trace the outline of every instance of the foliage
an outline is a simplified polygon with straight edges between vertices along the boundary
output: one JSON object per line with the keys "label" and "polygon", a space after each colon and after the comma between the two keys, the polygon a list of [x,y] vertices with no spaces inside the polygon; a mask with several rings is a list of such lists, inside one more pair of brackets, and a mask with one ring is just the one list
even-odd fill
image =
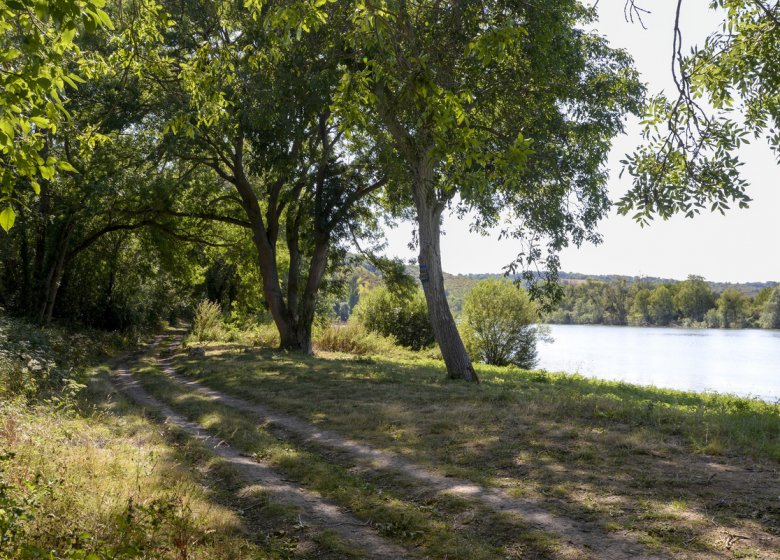
{"label": "foliage", "polygon": [[647,303],[649,318],[652,323],[656,325],[665,326],[669,324],[675,316],[676,311],[671,290],[665,286],[662,285],[655,288],[651,293]]}
{"label": "foliage", "polygon": [[489,364],[502,366],[512,364],[525,369],[533,369],[537,359],[536,350],[537,327],[533,326],[539,319],[539,312],[537,307],[530,299],[526,291],[506,280],[483,280],[473,288],[466,297],[461,325],[464,341],[471,357],[475,360]]}
{"label": "foliage", "polygon": [[701,322],[708,310],[715,306],[716,297],[702,277],[691,275],[686,281],[681,283],[674,297],[674,304],[683,316],[695,322]]}
{"label": "foliage", "polygon": [[647,106],[643,122],[645,143],[623,161],[624,168],[633,178],[633,187],[620,201],[618,207],[622,214],[632,213],[635,219],[645,224],[656,215],[666,218],[677,212],[693,217],[705,208],[723,213],[733,203],[744,209],[751,200],[746,191],[748,184],[741,174],[740,148],[754,138],[763,137],[780,157],[780,98],[777,94],[780,78],[777,63],[777,53],[780,49],[780,5],[776,2],[754,2],[746,0],[712,0],[709,7],[723,11],[724,19],[720,29],[710,34],[703,45],[694,47],[689,54],[684,54],[679,17],[675,23],[672,69],[678,95],[674,100],[662,94],[654,97]]}
{"label": "foliage", "polygon": [[363,324],[355,320],[351,320],[345,324],[334,323],[315,334],[315,347],[317,351],[348,353],[361,356],[374,355],[391,355],[397,353],[397,347],[393,338],[386,337],[366,329]]}
{"label": "foliage", "polygon": [[[665,326],[672,325],[696,327],[705,326],[715,328],[765,327],[760,318],[774,288],[764,288],[756,293],[758,285],[712,284],[697,276],[692,276],[681,282],[670,281],[653,284],[643,280],[632,280],[627,284],[625,278],[607,281],[597,280],[569,280],[564,287],[564,297],[555,309],[545,315],[545,320],[555,323],[633,325],[642,326]],[[621,319],[618,309],[628,309],[627,315]]]}
{"label": "foliage", "polygon": [[761,309],[760,324],[763,328],[772,329],[780,329],[780,287],[775,287]]}
{"label": "foliage", "polygon": [[196,307],[192,330],[193,334],[198,341],[218,341],[224,339],[225,331],[223,320],[223,312],[218,303],[203,299]]}
{"label": "foliage", "polygon": [[24,0],[10,0],[0,4],[0,108],[0,227],[7,232],[15,223],[15,213],[10,203],[15,200],[19,183],[25,184],[37,193],[42,189],[39,181],[52,179],[57,171],[74,172],[73,166],[67,161],[47,152],[50,135],[56,133],[58,128],[68,115],[64,98],[67,86],[75,90],[78,82],[84,83],[84,79],[75,72],[89,75],[86,58],[76,43],[77,36],[100,27],[112,28],[112,23],[103,8],[105,0],[45,0],[33,2]]}
{"label": "foliage", "polygon": [[406,293],[395,294],[383,285],[368,292],[363,295],[354,311],[356,319],[370,331],[376,332],[386,337],[393,337],[401,345],[414,350],[418,350],[432,345],[435,341],[432,327],[429,319],[426,301],[423,292],[418,288]]}
{"label": "foliage", "polygon": [[[577,244],[598,237],[591,229],[608,208],[604,187],[606,176],[602,168],[612,137],[623,129],[622,114],[638,110],[642,89],[627,52],[609,48],[602,36],[580,32],[582,23],[593,23],[594,13],[577,2],[566,0],[534,5],[501,2],[454,6],[431,2],[389,2],[380,8],[368,2],[358,2],[350,39],[354,60],[341,82],[337,106],[346,122],[371,127],[374,122],[389,131],[412,181],[419,161],[434,165],[430,197],[445,203],[458,194],[464,207],[477,212],[476,229],[499,223],[500,213],[510,208],[517,227],[508,226],[504,234],[527,240],[530,249],[517,259],[522,268],[544,259],[548,272],[557,270],[556,251],[571,241]],[[569,196],[577,196],[583,206],[574,214],[562,202]],[[549,238],[546,257],[539,248]]]}
{"label": "foliage", "polygon": [[717,301],[716,306],[720,321],[720,326],[727,328],[737,328],[744,327],[747,323],[749,303],[747,297],[743,294],[733,289],[726,289],[720,296]]}
{"label": "foliage", "polygon": [[67,409],[72,403],[72,399],[84,386],[86,367],[96,358],[110,354],[136,340],[96,331],[84,331],[76,333],[60,328],[43,328],[7,316],[0,307],[0,401],[47,402],[53,406]]}

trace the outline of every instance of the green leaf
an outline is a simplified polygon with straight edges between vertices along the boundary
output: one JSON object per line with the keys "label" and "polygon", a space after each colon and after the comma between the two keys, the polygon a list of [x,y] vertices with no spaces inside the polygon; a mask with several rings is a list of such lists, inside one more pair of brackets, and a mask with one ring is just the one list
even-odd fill
{"label": "green leaf", "polygon": [[62,36],[62,41],[69,44],[72,43],[74,38],[76,34],[76,27],[74,26],[63,31]]}
{"label": "green leaf", "polygon": [[110,18],[106,12],[101,9],[96,9],[97,14],[104,26],[111,30],[115,29],[112,22],[111,22]]}
{"label": "green leaf", "polygon": [[46,128],[50,126],[51,122],[47,119],[43,117],[34,116],[30,118],[30,120],[41,127]]}
{"label": "green leaf", "polygon": [[15,220],[15,214],[14,210],[10,207],[6,207],[0,214],[0,225],[7,233],[13,227]]}
{"label": "green leaf", "polygon": [[65,161],[60,161],[57,163],[57,167],[61,170],[71,172],[77,172],[76,168],[73,167],[69,162]]}
{"label": "green leaf", "polygon": [[53,168],[46,166],[39,166],[39,171],[41,175],[44,179],[50,180],[54,178],[55,173]]}

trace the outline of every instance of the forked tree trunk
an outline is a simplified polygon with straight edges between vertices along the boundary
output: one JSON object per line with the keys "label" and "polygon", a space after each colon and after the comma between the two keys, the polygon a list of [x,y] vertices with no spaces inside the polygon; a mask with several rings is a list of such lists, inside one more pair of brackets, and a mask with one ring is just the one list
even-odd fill
{"label": "forked tree trunk", "polygon": [[443,278],[440,249],[440,220],[445,205],[435,197],[433,170],[431,165],[424,162],[418,166],[414,177],[413,194],[417,212],[418,225],[420,278],[427,303],[428,311],[435,338],[440,348],[450,378],[480,383],[461,338],[447,301]]}
{"label": "forked tree trunk", "polygon": [[292,317],[285,303],[279,281],[278,271],[274,252],[270,248],[264,229],[261,231],[253,231],[253,237],[258,253],[258,259],[263,285],[263,292],[271,314],[280,335],[280,348],[287,350],[301,350],[297,337],[294,317]]}
{"label": "forked tree trunk", "polygon": [[288,350],[300,350],[294,319],[285,303],[280,283],[274,247],[269,239],[259,203],[251,185],[243,173],[243,167],[240,158],[241,151],[237,149],[235,186],[242,200],[242,205],[249,221],[252,233],[252,240],[257,252],[258,264],[263,285],[263,291],[269,310],[280,335],[280,348]]}

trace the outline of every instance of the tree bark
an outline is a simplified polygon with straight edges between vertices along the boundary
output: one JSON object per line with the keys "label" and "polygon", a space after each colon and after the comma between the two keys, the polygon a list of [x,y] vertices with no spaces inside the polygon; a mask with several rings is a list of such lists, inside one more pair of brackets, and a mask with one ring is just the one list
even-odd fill
{"label": "tree bark", "polygon": [[326,270],[330,241],[327,236],[316,240],[310,263],[307,282],[300,304],[299,313],[297,319],[297,338],[302,350],[311,354],[313,350],[312,341],[312,327],[316,309],[316,298]]}
{"label": "tree bark", "polygon": [[443,278],[440,249],[440,230],[441,218],[445,205],[437,198],[434,186],[433,166],[424,160],[418,163],[413,182],[413,195],[417,211],[418,227],[420,277],[435,338],[439,346],[450,378],[480,383],[461,338],[447,301]]}
{"label": "tree bark", "polygon": [[49,324],[53,316],[53,312],[58,292],[65,269],[66,260],[72,232],[75,226],[75,222],[71,217],[65,225],[62,233],[57,243],[56,252],[46,280],[45,289],[45,298],[40,313],[40,323]]}
{"label": "tree bark", "polygon": [[285,303],[279,279],[275,253],[275,248],[269,239],[259,202],[251,185],[244,172],[243,163],[243,137],[239,136],[235,144],[234,164],[233,169],[234,174],[233,183],[241,197],[242,205],[249,221],[252,234],[252,239],[257,252],[258,263],[263,284],[263,290],[270,312],[279,332],[280,338],[280,348],[290,350],[300,350],[294,319]]}

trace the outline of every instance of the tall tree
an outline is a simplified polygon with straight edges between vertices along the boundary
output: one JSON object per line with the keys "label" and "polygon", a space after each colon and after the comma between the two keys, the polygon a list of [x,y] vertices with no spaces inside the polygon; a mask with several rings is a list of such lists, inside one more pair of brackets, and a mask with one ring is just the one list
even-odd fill
{"label": "tall tree", "polygon": [[683,317],[698,322],[702,321],[707,311],[715,307],[716,296],[703,278],[699,276],[690,275],[686,281],[682,282],[680,287],[674,297],[674,302]]}
{"label": "tall tree", "polygon": [[775,287],[772,291],[767,301],[763,304],[763,308],[760,317],[760,327],[768,329],[780,329],[780,287]]}
{"label": "tall tree", "polygon": [[[345,122],[390,137],[400,160],[405,164],[406,196],[416,215],[420,274],[434,331],[450,377],[478,381],[448,306],[443,281],[440,240],[443,211],[453,204],[477,213],[476,229],[497,225],[508,213],[514,225],[504,228],[503,235],[517,238],[527,246],[510,269],[523,268],[529,281],[538,278],[529,271],[543,260],[548,273],[544,287],[554,287],[559,250],[571,243],[599,240],[594,227],[608,209],[604,164],[612,137],[623,129],[623,114],[638,111],[642,90],[627,53],[609,48],[604,38],[581,29],[595,18],[594,11],[573,0],[534,3],[506,0],[484,2],[384,1],[358,0],[355,6],[349,38],[352,50],[341,85],[338,109]],[[532,290],[538,295],[541,289],[535,283]]]}
{"label": "tall tree", "polygon": [[213,170],[216,178],[200,212],[178,211],[177,215],[228,222],[248,228],[255,248],[266,303],[280,334],[281,347],[312,352],[311,333],[317,298],[328,266],[337,255],[337,245],[374,221],[368,210],[371,199],[388,181],[375,161],[385,153],[380,144],[361,134],[344,135],[330,110],[339,76],[339,61],[343,56],[338,32],[348,13],[336,4],[297,2],[226,4],[194,1],[184,4],[172,2],[167,8],[177,22],[167,35],[170,64],[155,80],[160,102],[158,123],[166,132],[164,142],[169,157]]}

